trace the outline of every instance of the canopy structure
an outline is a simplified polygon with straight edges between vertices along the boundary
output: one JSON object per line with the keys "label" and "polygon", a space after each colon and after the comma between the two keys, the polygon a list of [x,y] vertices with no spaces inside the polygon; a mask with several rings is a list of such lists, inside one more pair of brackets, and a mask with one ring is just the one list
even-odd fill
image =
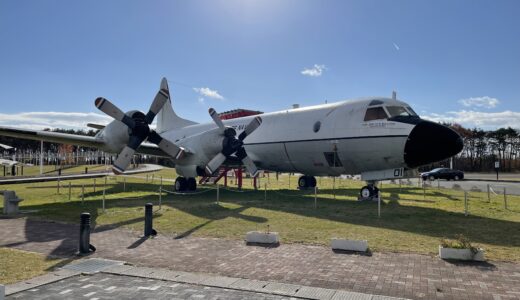
{"label": "canopy structure", "polygon": [[1,144],[0,143],[0,148],[7,150],[15,149],[12,147],[7,145]]}

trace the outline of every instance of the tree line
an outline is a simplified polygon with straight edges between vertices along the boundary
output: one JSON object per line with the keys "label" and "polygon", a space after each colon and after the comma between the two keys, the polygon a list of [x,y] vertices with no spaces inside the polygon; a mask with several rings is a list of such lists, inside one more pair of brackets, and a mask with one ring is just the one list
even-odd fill
{"label": "tree line", "polygon": [[[460,134],[464,141],[464,149],[454,159],[454,167],[463,171],[484,172],[490,172],[495,170],[495,161],[500,163],[500,171],[507,172],[511,172],[520,171],[520,162],[519,158],[520,152],[520,131],[510,127],[493,130],[485,130],[478,128],[466,128],[458,124],[443,124],[450,127]],[[444,161],[444,166],[449,166],[448,161]]]}

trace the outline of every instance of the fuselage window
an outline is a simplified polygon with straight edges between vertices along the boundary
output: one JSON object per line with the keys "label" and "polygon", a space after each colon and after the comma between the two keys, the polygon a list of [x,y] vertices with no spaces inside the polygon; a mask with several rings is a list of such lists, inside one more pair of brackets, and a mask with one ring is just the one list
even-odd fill
{"label": "fuselage window", "polygon": [[410,116],[410,114],[404,107],[398,106],[387,106],[386,108],[390,115],[390,117],[403,116]]}
{"label": "fuselage window", "polygon": [[410,107],[408,106],[406,107],[408,111],[409,111],[412,116],[418,116],[417,113]]}
{"label": "fuselage window", "polygon": [[369,107],[370,106],[380,105],[384,103],[383,101],[379,100],[373,100],[369,103]]}
{"label": "fuselage window", "polygon": [[384,119],[388,118],[388,117],[385,111],[382,107],[374,107],[372,108],[368,108],[366,112],[366,114],[364,118],[364,121],[369,121],[373,120]]}

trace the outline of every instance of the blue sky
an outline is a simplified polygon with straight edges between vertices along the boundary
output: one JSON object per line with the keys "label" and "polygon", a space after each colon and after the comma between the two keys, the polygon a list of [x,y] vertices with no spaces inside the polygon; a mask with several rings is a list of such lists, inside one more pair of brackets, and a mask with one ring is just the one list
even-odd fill
{"label": "blue sky", "polygon": [[508,125],[520,128],[520,34],[520,1],[225,1],[35,1],[5,0],[0,2],[0,125],[31,127],[54,126],[80,126],[90,120],[101,122],[105,120],[92,104],[96,97],[105,96],[124,110],[147,110],[163,76],[170,80],[175,110],[181,115],[199,122],[209,121],[208,106],[223,111],[239,107],[265,111],[285,109],[296,103],[310,105],[364,96],[388,96],[396,89],[399,98],[410,103],[422,116],[487,128]]}

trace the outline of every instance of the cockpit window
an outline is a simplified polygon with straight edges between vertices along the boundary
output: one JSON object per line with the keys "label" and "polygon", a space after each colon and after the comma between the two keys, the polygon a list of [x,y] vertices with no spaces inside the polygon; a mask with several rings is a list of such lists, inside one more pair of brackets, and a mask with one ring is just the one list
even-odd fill
{"label": "cockpit window", "polygon": [[380,105],[384,103],[383,101],[379,100],[373,100],[369,103],[369,107],[370,106]]}
{"label": "cockpit window", "polygon": [[368,108],[365,116],[364,121],[369,121],[373,120],[384,119],[388,118],[388,117],[385,111],[382,107],[374,107],[372,108]]}
{"label": "cockpit window", "polygon": [[386,108],[389,113],[391,117],[402,116],[411,116],[411,115],[404,107],[398,106],[387,106]]}
{"label": "cockpit window", "polygon": [[416,112],[409,106],[406,107],[409,112],[412,114],[410,115],[417,116],[418,116]]}

